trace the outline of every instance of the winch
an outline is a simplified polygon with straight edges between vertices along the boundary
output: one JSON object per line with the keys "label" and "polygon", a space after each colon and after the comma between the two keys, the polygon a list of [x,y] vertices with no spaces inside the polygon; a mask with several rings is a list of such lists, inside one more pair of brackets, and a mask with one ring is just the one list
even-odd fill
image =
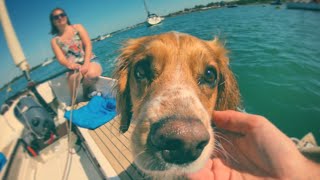
{"label": "winch", "polygon": [[37,156],[41,150],[50,144],[53,143],[56,138],[56,130],[52,115],[49,114],[47,110],[43,107],[31,96],[26,96],[21,98],[17,104],[14,110],[15,115],[19,120],[26,127],[21,138],[22,141],[30,155]]}

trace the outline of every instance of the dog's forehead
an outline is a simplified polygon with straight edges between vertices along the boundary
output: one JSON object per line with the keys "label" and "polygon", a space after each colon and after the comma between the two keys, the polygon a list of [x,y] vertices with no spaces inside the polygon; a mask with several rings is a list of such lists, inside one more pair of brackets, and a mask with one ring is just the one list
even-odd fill
{"label": "dog's forehead", "polygon": [[190,35],[182,33],[174,32],[170,32],[162,34],[159,35],[151,36],[142,44],[142,48],[140,52],[145,55],[149,55],[153,57],[177,57],[182,58],[180,57],[190,58],[194,57],[203,58],[209,60],[215,59],[215,54],[206,41]]}
{"label": "dog's forehead", "polygon": [[161,34],[159,35],[151,36],[149,40],[148,39],[147,47],[150,47],[158,45],[161,46],[169,46],[172,48],[185,48],[189,46],[204,46],[205,44],[206,43],[202,40],[198,38],[187,34],[176,32],[170,32],[168,33]]}

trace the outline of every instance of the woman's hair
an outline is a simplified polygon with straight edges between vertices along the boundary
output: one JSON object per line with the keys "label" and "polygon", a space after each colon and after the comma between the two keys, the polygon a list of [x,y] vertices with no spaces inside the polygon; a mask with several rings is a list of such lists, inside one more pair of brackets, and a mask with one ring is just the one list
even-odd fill
{"label": "woman's hair", "polygon": [[53,14],[56,10],[59,10],[63,12],[66,16],[67,20],[67,24],[69,25],[71,24],[69,19],[65,11],[61,8],[57,7],[58,8],[53,9],[50,14],[49,17],[50,22],[51,26],[51,30],[49,34],[55,35],[59,34],[59,32],[58,28],[54,25]]}

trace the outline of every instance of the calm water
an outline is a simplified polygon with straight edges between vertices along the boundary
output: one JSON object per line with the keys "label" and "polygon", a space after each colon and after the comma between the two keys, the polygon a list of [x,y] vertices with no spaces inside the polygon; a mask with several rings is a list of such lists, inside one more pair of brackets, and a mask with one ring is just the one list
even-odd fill
{"label": "calm water", "polygon": [[[228,8],[204,11],[168,18],[160,25],[149,28],[143,25],[130,30],[119,33],[103,41],[94,43],[94,52],[100,57],[105,76],[110,76],[114,67],[114,61],[118,54],[117,50],[123,41],[131,38],[171,31],[178,31],[188,33],[203,39],[209,40],[218,35],[222,40],[226,41],[226,46],[230,51],[231,67],[237,78],[242,96],[244,106],[247,112],[264,115],[289,136],[301,137],[311,130],[317,137],[318,141],[320,140],[320,19],[320,12],[293,10],[288,10],[283,7],[276,9],[272,6],[253,5],[255,6],[243,6],[236,8]],[[36,69],[31,75],[33,79],[37,80],[49,76],[48,72],[53,73],[62,68],[56,62],[43,68]],[[24,87],[25,81],[22,79],[11,85],[13,92],[9,93],[0,92],[0,103],[2,103],[6,96],[10,96],[15,91]]]}

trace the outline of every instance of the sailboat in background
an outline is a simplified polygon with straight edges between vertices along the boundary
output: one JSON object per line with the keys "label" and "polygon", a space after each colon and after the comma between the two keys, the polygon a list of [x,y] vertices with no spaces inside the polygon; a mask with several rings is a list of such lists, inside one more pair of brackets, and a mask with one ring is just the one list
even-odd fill
{"label": "sailboat in background", "polygon": [[146,2],[146,0],[144,0],[144,3],[145,9],[147,13],[147,21],[146,21],[149,26],[151,26],[161,23],[164,19],[163,17],[159,16],[158,15],[154,13],[150,13],[150,11],[148,9]]}

